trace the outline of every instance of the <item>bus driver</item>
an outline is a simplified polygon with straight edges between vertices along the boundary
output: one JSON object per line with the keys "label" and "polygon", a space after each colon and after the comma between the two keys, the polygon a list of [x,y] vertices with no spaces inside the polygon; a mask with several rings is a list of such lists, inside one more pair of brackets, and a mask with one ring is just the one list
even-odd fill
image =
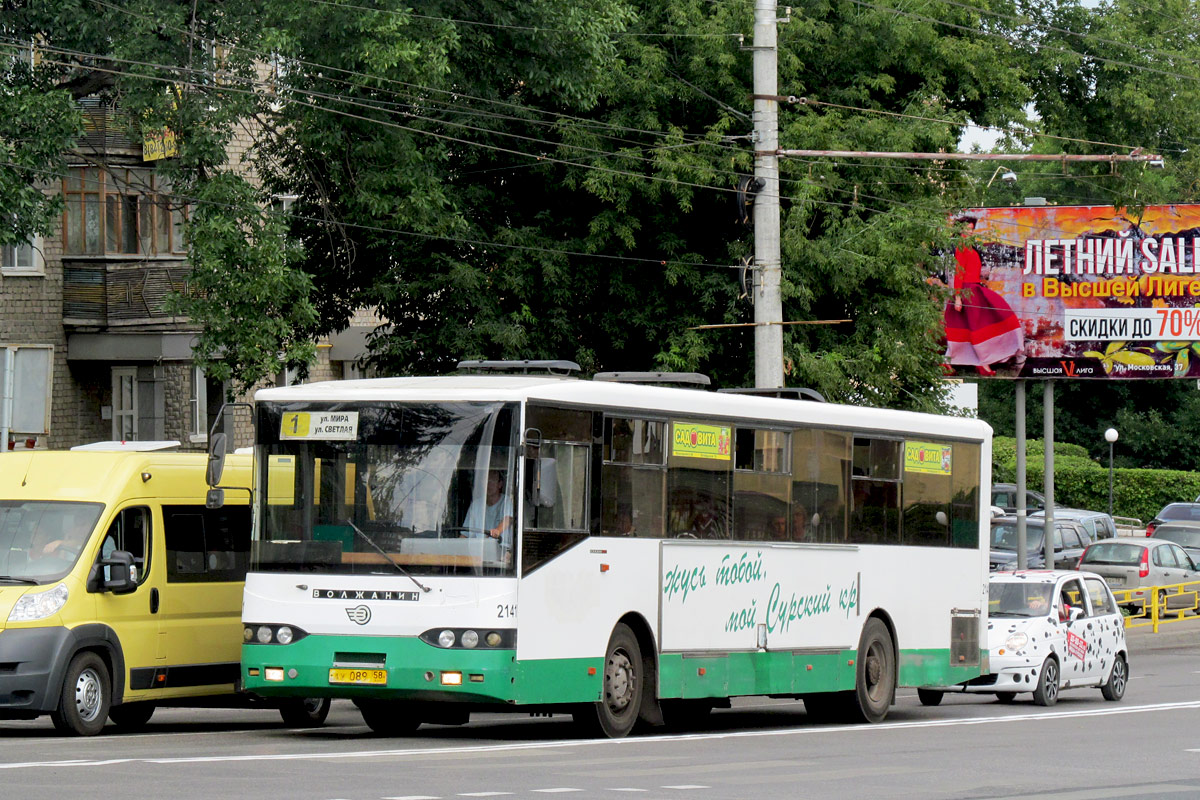
{"label": "bus driver", "polygon": [[511,552],[512,542],[512,521],[513,513],[511,497],[504,491],[505,478],[502,470],[489,470],[487,478],[485,501],[486,508],[481,509],[477,498],[473,500],[464,521],[465,535],[469,537],[487,536],[499,541],[503,552],[507,555]]}

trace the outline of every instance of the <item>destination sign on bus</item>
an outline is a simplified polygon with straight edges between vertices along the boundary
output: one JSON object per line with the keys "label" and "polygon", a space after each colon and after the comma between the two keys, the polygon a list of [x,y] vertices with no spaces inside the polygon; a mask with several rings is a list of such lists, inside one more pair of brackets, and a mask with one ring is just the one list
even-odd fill
{"label": "destination sign on bus", "polygon": [[729,426],[720,426],[674,421],[672,425],[672,456],[721,460],[728,461],[731,457],[731,430]]}
{"label": "destination sign on bus", "polygon": [[336,412],[325,412],[288,412],[283,414],[281,419],[280,440],[353,440],[357,439],[359,412],[340,411]]}

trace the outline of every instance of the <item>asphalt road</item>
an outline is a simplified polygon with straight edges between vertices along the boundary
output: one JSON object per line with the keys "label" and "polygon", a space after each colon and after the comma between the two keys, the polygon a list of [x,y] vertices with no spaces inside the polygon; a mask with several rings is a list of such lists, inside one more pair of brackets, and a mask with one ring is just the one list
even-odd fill
{"label": "asphalt road", "polygon": [[1007,706],[983,696],[948,695],[938,708],[921,707],[913,690],[902,690],[886,722],[872,727],[810,724],[800,703],[753,698],[714,714],[704,730],[688,735],[653,734],[615,741],[578,739],[567,719],[486,715],[463,727],[426,726],[409,738],[374,737],[350,704],[338,702],[324,729],[284,730],[274,712],[160,709],[144,733],[68,739],[57,737],[48,721],[0,722],[0,799],[102,796],[180,800],[223,798],[300,798],[318,800],[428,800],[466,797],[529,798],[749,798],[1045,798],[1049,800],[1095,800],[1099,798],[1200,798],[1200,648],[1180,645],[1156,651],[1134,645],[1129,688],[1122,703],[1105,702],[1095,689],[1064,692],[1055,708],[1041,708],[1024,699]]}

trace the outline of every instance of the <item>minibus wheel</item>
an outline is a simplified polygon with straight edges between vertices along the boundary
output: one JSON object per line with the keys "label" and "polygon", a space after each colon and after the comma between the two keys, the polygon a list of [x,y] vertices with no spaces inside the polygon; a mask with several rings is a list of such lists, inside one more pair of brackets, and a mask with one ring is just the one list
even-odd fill
{"label": "minibus wheel", "polygon": [[279,709],[283,722],[286,726],[299,728],[312,727],[319,727],[324,724],[330,710],[331,702],[330,698],[289,698],[284,700]]}
{"label": "minibus wheel", "polygon": [[75,735],[90,736],[101,732],[109,716],[111,699],[111,682],[109,672],[103,660],[95,652],[83,651],[73,657],[67,667],[58,707],[50,715],[55,728],[60,732]]}
{"label": "minibus wheel", "polygon": [[124,731],[131,731],[140,729],[146,725],[156,710],[156,704],[147,702],[138,702],[136,703],[129,703],[111,707],[109,713],[109,719],[119,728]]}

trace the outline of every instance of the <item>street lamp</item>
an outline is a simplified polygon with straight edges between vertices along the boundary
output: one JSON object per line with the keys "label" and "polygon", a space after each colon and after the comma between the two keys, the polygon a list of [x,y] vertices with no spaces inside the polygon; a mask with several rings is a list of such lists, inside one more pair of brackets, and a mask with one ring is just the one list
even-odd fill
{"label": "street lamp", "polygon": [[1109,484],[1108,513],[1111,518],[1113,509],[1113,447],[1118,438],[1118,431],[1114,428],[1108,428],[1103,435],[1109,444]]}

